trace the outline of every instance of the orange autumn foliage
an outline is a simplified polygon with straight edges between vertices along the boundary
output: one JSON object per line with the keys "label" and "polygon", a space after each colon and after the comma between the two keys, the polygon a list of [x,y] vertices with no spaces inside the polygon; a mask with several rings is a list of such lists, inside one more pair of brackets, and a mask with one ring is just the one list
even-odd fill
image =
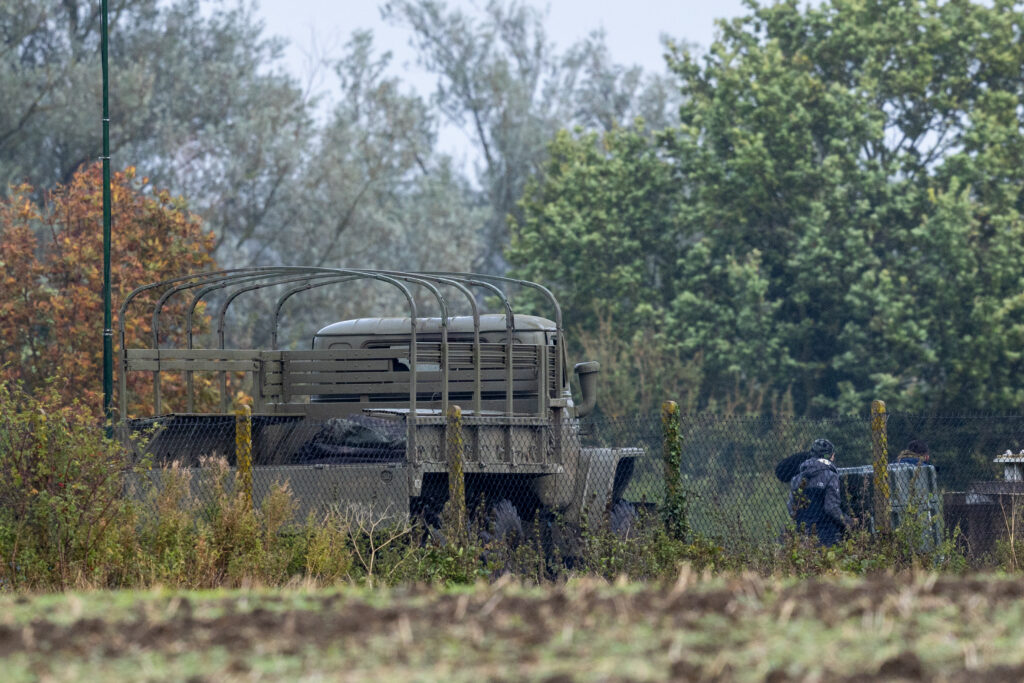
{"label": "orange autumn foliage", "polygon": [[[30,392],[53,380],[64,401],[79,399],[100,414],[102,397],[102,342],[103,320],[102,295],[102,171],[98,164],[77,172],[69,185],[55,187],[40,203],[31,199],[35,190],[26,185],[11,188],[7,198],[0,200],[0,380],[21,381]],[[133,167],[112,176],[112,233],[111,266],[115,345],[119,344],[116,315],[123,297],[140,285],[213,267],[214,234],[203,231],[199,218],[187,211],[184,200],[151,187],[147,178],[138,178]],[[129,342],[150,339],[151,324],[146,306],[132,306],[126,321]],[[133,395],[145,394],[148,377],[131,377]],[[180,387],[167,386],[169,394],[182,391]]]}

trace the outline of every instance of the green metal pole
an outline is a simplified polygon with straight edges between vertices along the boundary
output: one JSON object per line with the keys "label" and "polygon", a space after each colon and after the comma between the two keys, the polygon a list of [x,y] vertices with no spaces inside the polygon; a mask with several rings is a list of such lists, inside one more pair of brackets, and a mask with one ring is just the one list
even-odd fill
{"label": "green metal pole", "polygon": [[103,195],[103,295],[104,317],[103,342],[103,401],[104,413],[109,429],[113,414],[113,344],[111,286],[111,199],[110,176],[108,78],[108,0],[101,0],[102,21],[101,26],[102,95],[103,105],[102,133]]}

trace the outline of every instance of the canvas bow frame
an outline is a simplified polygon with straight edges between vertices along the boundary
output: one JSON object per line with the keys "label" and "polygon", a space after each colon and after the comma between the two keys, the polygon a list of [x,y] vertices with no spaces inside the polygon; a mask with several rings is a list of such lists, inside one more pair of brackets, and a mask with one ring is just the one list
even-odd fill
{"label": "canvas bow frame", "polygon": [[[465,398],[468,387],[471,405],[463,406],[469,416],[495,416],[549,419],[549,410],[566,405],[562,387],[567,387],[564,334],[561,308],[550,290],[530,281],[475,273],[429,272],[276,266],[243,268],[197,273],[146,284],[129,293],[120,307],[118,318],[120,341],[119,404],[122,420],[128,415],[128,374],[149,371],[153,379],[153,416],[164,413],[161,372],[184,374],[186,413],[195,411],[194,373],[201,372],[218,374],[221,415],[229,411],[228,374],[246,371],[252,377],[254,413],[330,417],[339,404],[317,401],[316,396],[404,389],[409,395],[400,408],[407,422],[409,451],[414,454],[416,419],[447,414],[453,387]],[[373,280],[398,290],[408,305],[407,347],[291,350],[279,348],[279,328],[284,304],[306,292]],[[284,287],[272,310],[271,349],[226,348],[228,311],[243,295],[271,287]],[[547,300],[553,314],[556,345],[516,343],[516,314],[503,288],[510,285],[536,290]],[[151,348],[128,348],[125,323],[130,309],[144,292],[161,292],[151,310]],[[465,298],[471,312],[472,340],[450,343],[449,328],[453,320],[446,292]],[[424,325],[413,289],[423,289],[436,304],[440,334],[437,341],[418,341],[417,332]],[[482,301],[498,301],[504,321],[504,343],[498,344],[481,341]],[[196,329],[197,309],[217,293],[221,304],[210,317],[216,329],[216,348],[198,347]],[[398,359],[409,364],[400,381],[389,384],[359,384],[372,375],[354,371],[378,363],[394,363]],[[161,317],[170,302],[187,296],[184,329],[176,328],[176,335],[161,330]],[[529,408],[515,394],[527,376],[532,377]],[[430,407],[418,407],[427,388]],[[418,371],[417,363],[430,367],[431,371]],[[501,392],[504,399],[498,404],[492,397]]]}

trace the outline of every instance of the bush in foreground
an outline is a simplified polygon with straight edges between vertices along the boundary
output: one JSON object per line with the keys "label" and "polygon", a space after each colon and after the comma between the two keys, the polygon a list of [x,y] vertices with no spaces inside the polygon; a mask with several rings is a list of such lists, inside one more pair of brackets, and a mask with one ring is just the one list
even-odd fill
{"label": "bush in foreground", "polygon": [[37,588],[92,584],[118,556],[117,542],[122,526],[132,517],[131,506],[122,496],[123,475],[128,463],[123,449],[99,430],[90,411],[80,404],[64,405],[52,384],[33,396],[23,391],[20,385],[0,384],[0,561],[0,576],[6,586]]}

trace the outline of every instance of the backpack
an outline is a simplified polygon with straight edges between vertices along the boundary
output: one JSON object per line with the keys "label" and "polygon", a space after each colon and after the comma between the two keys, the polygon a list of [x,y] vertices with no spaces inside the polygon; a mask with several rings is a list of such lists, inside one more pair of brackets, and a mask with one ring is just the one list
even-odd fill
{"label": "backpack", "polygon": [[782,482],[788,484],[799,472],[800,465],[805,461],[813,457],[809,451],[805,451],[790,455],[777,463],[775,470],[775,476]]}

